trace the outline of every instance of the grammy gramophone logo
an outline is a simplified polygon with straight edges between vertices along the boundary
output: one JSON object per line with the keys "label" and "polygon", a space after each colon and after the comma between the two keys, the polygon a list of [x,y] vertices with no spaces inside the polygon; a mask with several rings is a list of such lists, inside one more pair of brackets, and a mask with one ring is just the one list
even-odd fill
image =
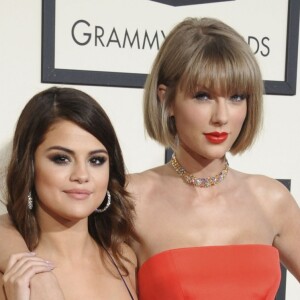
{"label": "grammy gramophone logo", "polygon": [[159,3],[168,5],[173,6],[186,6],[198,4],[202,4],[219,2],[236,1],[234,0],[149,0],[152,1],[157,2]]}

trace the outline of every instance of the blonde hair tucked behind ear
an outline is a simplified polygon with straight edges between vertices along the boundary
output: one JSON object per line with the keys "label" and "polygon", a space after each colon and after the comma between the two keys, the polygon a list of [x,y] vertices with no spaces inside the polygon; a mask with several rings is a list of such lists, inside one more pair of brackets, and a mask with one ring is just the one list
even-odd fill
{"label": "blonde hair tucked behind ear", "polygon": [[[146,80],[144,92],[144,120],[146,129],[150,137],[167,147],[176,148],[176,128],[174,122],[168,113],[178,90],[188,93],[194,92],[200,87],[204,87],[210,90],[217,90],[228,95],[239,92],[247,95],[247,115],[239,135],[230,150],[232,154],[241,153],[251,146],[261,126],[262,108],[263,82],[259,66],[249,46],[242,37],[231,27],[218,20],[210,18],[188,18],[176,25],[166,38],[155,59],[151,71]],[[158,99],[157,91],[159,84],[165,84],[167,88],[164,101]]]}

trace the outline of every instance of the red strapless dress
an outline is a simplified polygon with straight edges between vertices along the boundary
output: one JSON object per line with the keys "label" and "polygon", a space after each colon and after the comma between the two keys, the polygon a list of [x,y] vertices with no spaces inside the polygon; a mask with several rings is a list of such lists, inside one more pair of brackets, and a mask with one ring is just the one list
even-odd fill
{"label": "red strapless dress", "polygon": [[274,300],[279,286],[281,274],[280,269],[279,253],[276,248],[266,245],[230,245],[226,246],[212,246],[172,249],[155,255],[148,259],[141,267],[138,274],[138,278],[139,300],[203,300]]}

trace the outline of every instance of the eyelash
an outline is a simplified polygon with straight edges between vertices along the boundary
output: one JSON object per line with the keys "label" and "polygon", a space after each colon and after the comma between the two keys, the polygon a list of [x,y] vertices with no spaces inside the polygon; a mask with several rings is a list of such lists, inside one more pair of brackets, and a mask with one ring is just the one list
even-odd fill
{"label": "eyelash", "polygon": [[236,94],[234,95],[233,95],[230,97],[231,101],[236,102],[240,102],[247,99],[246,95],[244,94]]}
{"label": "eyelash", "polygon": [[107,160],[107,158],[103,156],[96,156],[91,158],[90,157],[89,161],[92,165],[99,166],[103,165]]}
{"label": "eyelash", "polygon": [[[71,162],[71,159],[66,155],[62,155],[58,154],[51,157],[50,158],[51,161],[58,165],[66,165]],[[100,166],[104,164],[107,160],[108,159],[104,156],[94,156],[90,158],[89,159],[89,163],[93,166]]]}
{"label": "eyelash", "polygon": [[[201,101],[207,101],[212,99],[209,93],[203,92],[198,92],[194,97],[196,100]],[[247,96],[244,94],[235,94],[229,97],[229,99],[233,102],[240,102],[247,99]]]}
{"label": "eyelash", "polygon": [[[208,93],[204,92],[199,92],[195,94],[194,98],[200,101],[206,101],[210,100],[210,95]],[[204,98],[206,99],[203,99]]]}
{"label": "eyelash", "polygon": [[50,160],[59,165],[65,165],[71,160],[67,157],[69,156],[63,155],[57,155],[59,154],[55,155],[51,157],[50,156]]}

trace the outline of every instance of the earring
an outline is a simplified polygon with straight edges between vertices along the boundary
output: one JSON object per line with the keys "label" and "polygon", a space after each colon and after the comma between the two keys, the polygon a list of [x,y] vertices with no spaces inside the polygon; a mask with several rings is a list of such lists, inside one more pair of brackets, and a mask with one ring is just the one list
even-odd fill
{"label": "earring", "polygon": [[32,210],[33,208],[33,199],[31,193],[30,191],[27,197],[28,201],[27,205],[29,210]]}
{"label": "earring", "polygon": [[107,202],[104,208],[100,209],[101,208],[98,208],[94,211],[97,213],[101,213],[107,210],[108,208],[111,204],[111,195],[109,191],[107,190],[106,194],[107,198]]}

